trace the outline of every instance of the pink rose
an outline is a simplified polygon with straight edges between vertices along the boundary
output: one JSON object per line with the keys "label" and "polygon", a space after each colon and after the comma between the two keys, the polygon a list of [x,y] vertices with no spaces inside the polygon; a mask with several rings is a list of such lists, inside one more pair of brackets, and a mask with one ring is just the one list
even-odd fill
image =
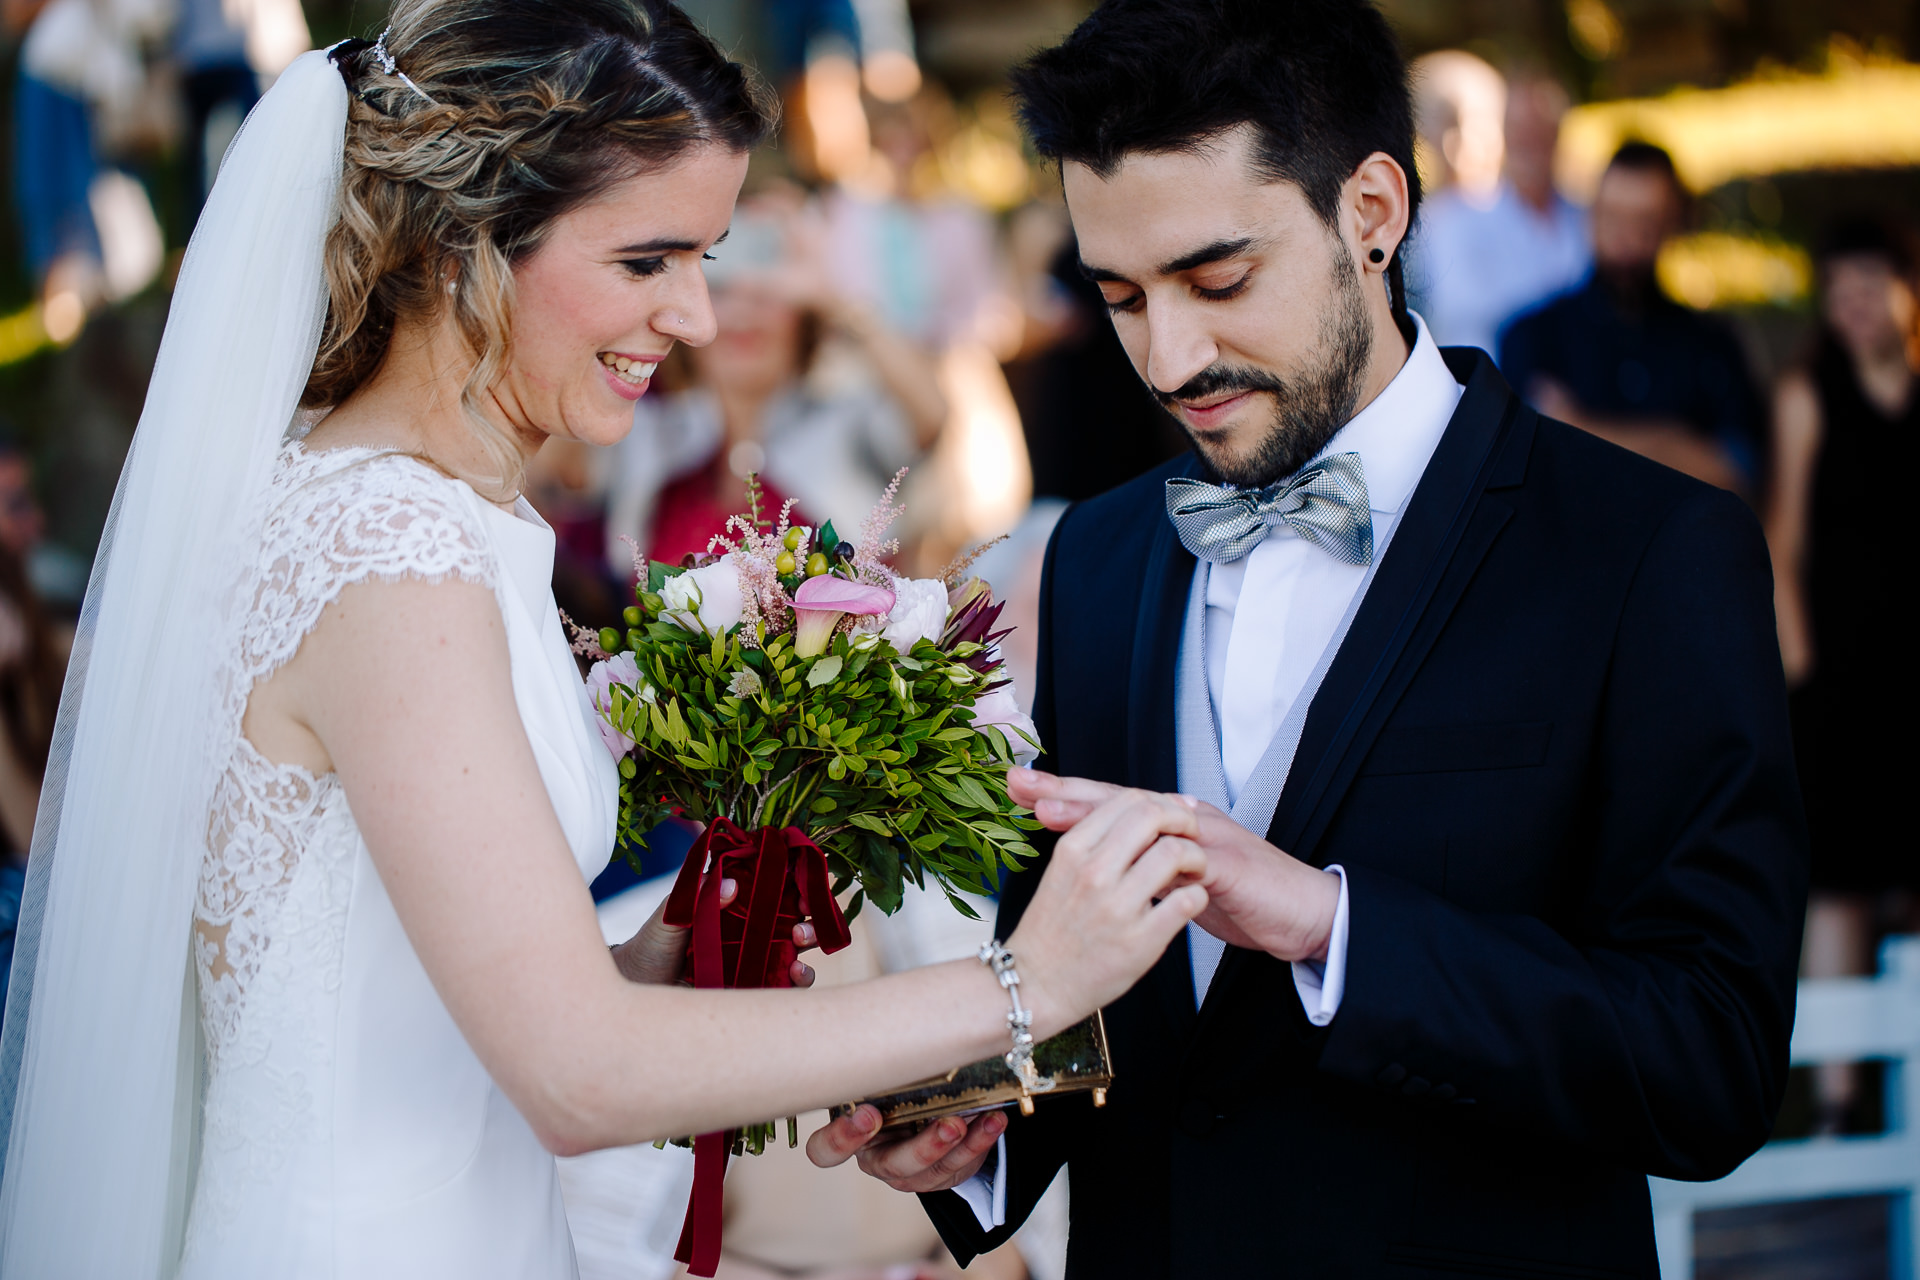
{"label": "pink rose", "polygon": [[604,745],[617,760],[632,751],[637,744],[613,725],[609,718],[613,710],[612,687],[616,684],[624,686],[632,693],[650,702],[652,691],[650,684],[642,691],[642,680],[633,653],[623,652],[608,659],[595,663],[589,671],[586,682],[593,708],[597,713],[595,724]]}
{"label": "pink rose", "polygon": [[984,733],[989,726],[1000,726],[1014,754],[1016,764],[1023,766],[1031,764],[1040,754],[1037,729],[1029,716],[1021,710],[1012,686],[1006,684],[984,695],[974,703],[973,728]]}

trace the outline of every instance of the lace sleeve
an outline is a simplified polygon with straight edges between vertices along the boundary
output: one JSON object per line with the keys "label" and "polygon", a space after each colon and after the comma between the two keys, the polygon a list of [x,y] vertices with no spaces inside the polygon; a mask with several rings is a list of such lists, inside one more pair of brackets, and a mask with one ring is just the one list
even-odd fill
{"label": "lace sleeve", "polygon": [[243,690],[291,659],[328,604],[354,583],[414,578],[434,582],[457,578],[497,590],[498,570],[476,514],[461,487],[412,457],[357,451],[344,463],[332,453],[298,453],[282,473],[276,501],[263,526],[263,557],[240,645]]}

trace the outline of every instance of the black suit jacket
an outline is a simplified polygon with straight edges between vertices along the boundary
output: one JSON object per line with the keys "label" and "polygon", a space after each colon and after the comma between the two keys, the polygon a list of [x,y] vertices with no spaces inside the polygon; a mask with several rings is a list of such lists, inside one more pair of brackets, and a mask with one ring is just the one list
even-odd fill
{"label": "black suit jacket", "polygon": [[[1466,390],[1312,707],[1268,839],[1303,860],[1347,869],[1351,927],[1344,1001],[1329,1028],[1308,1023],[1286,962],[1230,947],[1196,1015],[1184,939],[1106,1013],[1118,1075],[1104,1110],[1080,1096],[1048,1100],[1008,1129],[1008,1225],[988,1234],[951,1192],[922,1199],[962,1262],[1010,1235],[1063,1163],[1071,1167],[1070,1277],[1656,1277],[1646,1175],[1708,1179],[1728,1172],[1767,1138],[1786,1076],[1807,862],[1762,537],[1740,501],[1526,409],[1477,350],[1444,353]],[[1036,718],[1053,770],[1159,790],[1176,789],[1174,672],[1193,562],[1164,517],[1163,479],[1195,469],[1189,457],[1068,511],[1052,540],[1042,591]],[[1010,884],[999,928],[1008,937],[1038,879],[1037,867]]]}

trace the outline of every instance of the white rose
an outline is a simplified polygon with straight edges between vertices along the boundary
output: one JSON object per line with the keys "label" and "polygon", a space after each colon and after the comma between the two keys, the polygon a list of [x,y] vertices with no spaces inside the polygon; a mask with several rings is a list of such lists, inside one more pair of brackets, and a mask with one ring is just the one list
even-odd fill
{"label": "white rose", "polygon": [[948,615],[948,592],[942,581],[926,579],[897,579],[894,584],[896,598],[881,636],[899,653],[906,655],[921,638],[937,643],[945,627]]}
{"label": "white rose", "polygon": [[722,632],[740,622],[743,612],[742,588],[738,569],[730,555],[711,564],[679,574],[663,583],[661,592],[666,616],[689,631],[703,629],[710,633]]}

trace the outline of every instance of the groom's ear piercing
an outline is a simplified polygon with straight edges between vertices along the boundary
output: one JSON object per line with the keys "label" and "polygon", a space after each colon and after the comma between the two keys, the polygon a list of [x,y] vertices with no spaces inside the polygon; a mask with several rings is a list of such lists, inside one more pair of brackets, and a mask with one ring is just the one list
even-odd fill
{"label": "groom's ear piercing", "polygon": [[1382,249],[1375,247],[1369,251],[1369,261],[1376,265],[1384,261],[1386,256]]}

